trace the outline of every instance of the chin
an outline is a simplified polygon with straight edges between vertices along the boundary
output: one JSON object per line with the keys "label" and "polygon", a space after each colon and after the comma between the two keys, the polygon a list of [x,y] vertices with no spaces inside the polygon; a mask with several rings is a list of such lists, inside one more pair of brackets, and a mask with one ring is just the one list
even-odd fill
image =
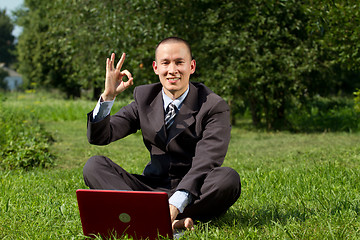
{"label": "chin", "polygon": [[165,85],[166,88],[170,91],[178,91],[180,88],[176,83],[172,84],[167,82]]}

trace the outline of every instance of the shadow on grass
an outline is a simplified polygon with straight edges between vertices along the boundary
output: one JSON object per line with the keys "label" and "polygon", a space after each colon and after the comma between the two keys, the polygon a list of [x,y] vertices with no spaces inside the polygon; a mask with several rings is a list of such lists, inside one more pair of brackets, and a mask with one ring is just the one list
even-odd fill
{"label": "shadow on grass", "polygon": [[308,208],[304,206],[300,207],[301,206],[286,207],[274,204],[270,205],[265,205],[260,208],[235,209],[231,208],[226,214],[215,220],[211,221],[211,224],[221,228],[221,227],[238,225],[245,227],[259,227],[271,224],[272,223],[277,223],[283,225],[287,224],[289,221],[304,222],[308,219],[316,215],[329,217],[329,214],[333,216],[338,215],[343,215],[345,218],[353,214],[360,216],[360,201],[358,200],[351,201],[347,200],[338,200],[331,203],[318,202],[320,204],[313,208]]}
{"label": "shadow on grass", "polygon": [[229,210],[224,216],[220,218],[214,223],[220,226],[229,224],[233,224],[245,226],[250,227],[258,227],[262,226],[267,225],[274,222],[284,224],[290,220],[301,221],[305,221],[309,216],[314,214],[314,210],[305,209],[284,209],[279,206],[275,205],[271,205],[269,206],[265,206],[261,208],[248,209],[242,210]]}
{"label": "shadow on grass", "polygon": [[306,219],[315,214],[315,210],[305,209],[284,209],[279,206],[275,205],[271,205],[267,206],[263,206],[262,208],[254,208],[241,210],[233,209],[228,210],[226,214],[217,219],[213,220],[211,224],[221,228],[221,227],[228,226],[240,225],[244,227],[259,227],[263,226],[268,225],[275,222],[281,224],[286,224],[289,220],[296,221],[304,222]]}

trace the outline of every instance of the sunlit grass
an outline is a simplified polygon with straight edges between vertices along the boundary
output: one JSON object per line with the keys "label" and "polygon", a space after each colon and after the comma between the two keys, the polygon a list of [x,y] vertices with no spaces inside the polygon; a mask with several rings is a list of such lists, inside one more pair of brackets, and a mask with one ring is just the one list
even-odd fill
{"label": "sunlit grass", "polygon": [[[186,232],[182,239],[360,239],[360,193],[359,189],[360,169],[360,133],[343,133],[295,134],[284,132],[271,133],[260,131],[250,131],[233,127],[231,142],[224,165],[233,167],[239,172],[242,182],[242,195],[232,208],[222,218],[205,223],[198,223],[193,232]],[[138,133],[106,146],[92,146],[87,143],[86,134],[86,113],[94,107],[95,102],[83,100],[79,101],[54,99],[50,100],[44,99],[36,104],[28,99],[26,101],[18,100],[7,105],[14,107],[23,107],[27,104],[37,106],[40,119],[46,130],[50,132],[55,140],[50,149],[57,157],[56,165],[49,169],[37,169],[30,171],[0,171],[0,239],[83,239],[75,192],[79,188],[85,188],[82,177],[82,168],[88,158],[93,155],[106,155],[132,173],[141,173],[150,156],[142,143],[142,135]],[[74,112],[73,117],[65,119],[50,117],[57,112],[64,116]],[[46,113],[55,109],[53,113]]]}

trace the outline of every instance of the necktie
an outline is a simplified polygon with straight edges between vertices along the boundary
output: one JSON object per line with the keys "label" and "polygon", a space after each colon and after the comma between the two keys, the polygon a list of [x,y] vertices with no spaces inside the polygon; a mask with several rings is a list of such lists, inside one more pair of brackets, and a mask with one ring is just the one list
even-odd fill
{"label": "necktie", "polygon": [[167,106],[167,110],[165,118],[165,124],[167,130],[171,125],[172,125],[174,117],[175,117],[176,113],[176,107],[174,103],[170,103],[168,107]]}

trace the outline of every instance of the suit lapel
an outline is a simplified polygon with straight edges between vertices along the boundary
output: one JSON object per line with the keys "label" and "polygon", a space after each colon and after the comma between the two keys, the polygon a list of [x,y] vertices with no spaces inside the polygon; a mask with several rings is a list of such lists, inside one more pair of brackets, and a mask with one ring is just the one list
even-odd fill
{"label": "suit lapel", "polygon": [[197,88],[193,86],[190,82],[189,87],[189,92],[182,105],[180,111],[179,111],[174,119],[174,122],[168,131],[167,145],[177,136],[195,122],[195,113],[198,112],[198,93]]}
{"label": "suit lapel", "polygon": [[166,130],[164,124],[164,112],[162,96],[161,90],[150,105],[150,107],[147,112],[147,115],[151,125],[152,125],[158,136],[161,140],[162,142],[166,143],[166,138],[167,140],[166,134]]}

